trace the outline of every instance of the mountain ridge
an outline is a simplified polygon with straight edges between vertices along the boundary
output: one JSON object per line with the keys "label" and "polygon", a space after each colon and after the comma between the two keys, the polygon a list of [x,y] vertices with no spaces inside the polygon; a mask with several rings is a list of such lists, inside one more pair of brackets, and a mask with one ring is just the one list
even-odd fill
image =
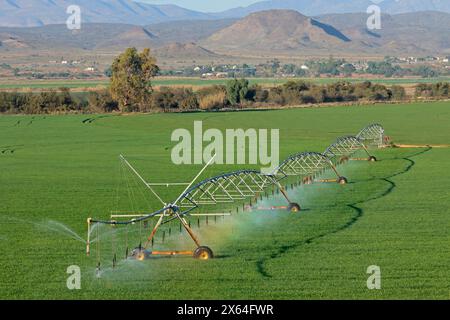
{"label": "mountain ridge", "polygon": [[318,21],[292,10],[269,10],[267,11],[261,11],[251,14],[228,27],[215,33],[202,42],[210,48],[219,47],[223,49],[234,49],[238,48],[247,49],[267,50],[268,48],[272,50],[293,50],[306,47],[326,48],[330,43],[336,45],[351,41],[346,36],[332,26]]}
{"label": "mountain ridge", "polygon": [[[382,15],[382,30],[368,30],[366,26],[367,15],[365,13],[335,14],[309,17],[292,10],[272,10],[252,14],[242,19],[210,20],[190,20],[139,26],[128,24],[85,24],[81,30],[73,31],[69,30],[63,25],[53,25],[29,28],[0,27],[0,51],[29,49],[36,51],[64,51],[70,49],[78,50],[118,52],[128,47],[150,47],[154,49],[167,47],[159,51],[166,56],[182,56],[184,51],[189,57],[195,57],[196,53],[203,56],[224,55],[232,55],[241,56],[249,53],[253,56],[273,56],[280,53],[291,55],[313,55],[317,54],[326,55],[403,55],[418,54],[424,56],[431,54],[445,55],[450,53],[450,38],[448,34],[450,27],[450,14],[439,12],[427,12],[392,15]],[[178,54],[172,54],[170,50],[180,50]]]}
{"label": "mountain ridge", "polygon": [[57,24],[65,24],[69,16],[66,9],[71,5],[78,5],[81,9],[81,23],[118,23],[142,25],[178,20],[205,19],[213,18],[208,14],[187,9],[174,5],[167,4],[163,5],[154,5],[128,0],[53,0],[49,1],[41,0],[0,0],[0,26],[9,27],[30,27]]}
{"label": "mountain ridge", "polygon": [[[258,2],[247,7],[241,7],[215,13],[201,12],[170,4],[155,5],[131,0],[0,0],[0,26],[9,27],[28,27],[58,24],[64,24],[69,16],[66,11],[69,5],[79,5],[82,10],[82,23],[118,23],[138,25],[142,26],[180,20],[207,20],[237,18],[241,18],[255,12],[277,9],[295,10],[308,16],[314,16],[326,14],[365,12],[369,6],[375,4],[370,0],[350,0],[346,1],[338,0],[273,0]],[[385,0],[379,3],[383,13],[393,14],[423,11],[438,11],[450,13],[450,0]]]}
{"label": "mountain ridge", "polygon": [[368,7],[377,3],[383,13],[393,15],[393,14],[408,13],[423,11],[438,11],[450,13],[450,1],[446,0],[380,0],[376,1],[366,0],[352,0],[348,1],[336,0],[270,0],[268,1],[262,1],[243,7],[234,8],[214,14],[216,17],[225,18],[240,18],[252,13],[260,11],[279,9],[284,9],[295,10],[309,16],[314,16],[328,14],[357,13],[365,13]]}

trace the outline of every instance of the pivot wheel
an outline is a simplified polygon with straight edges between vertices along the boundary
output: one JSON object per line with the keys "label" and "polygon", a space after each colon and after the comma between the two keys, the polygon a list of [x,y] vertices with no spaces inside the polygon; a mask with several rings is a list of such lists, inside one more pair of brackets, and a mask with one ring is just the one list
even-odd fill
{"label": "pivot wheel", "polygon": [[339,177],[337,182],[342,185],[347,184],[348,182],[347,178],[345,177]]}
{"label": "pivot wheel", "polygon": [[147,259],[150,255],[151,253],[148,251],[144,250],[140,248],[137,248],[133,250],[131,256],[132,257],[137,260],[139,261],[143,261]]}
{"label": "pivot wheel", "polygon": [[369,162],[376,162],[377,160],[378,159],[374,156],[370,156],[368,159]]}
{"label": "pivot wheel", "polygon": [[288,211],[289,211],[293,213],[299,212],[301,209],[299,204],[295,203],[290,203],[288,207],[287,206]]}
{"label": "pivot wheel", "polygon": [[211,259],[213,258],[213,254],[212,250],[208,247],[204,246],[199,246],[194,252],[194,258],[201,260],[206,260]]}

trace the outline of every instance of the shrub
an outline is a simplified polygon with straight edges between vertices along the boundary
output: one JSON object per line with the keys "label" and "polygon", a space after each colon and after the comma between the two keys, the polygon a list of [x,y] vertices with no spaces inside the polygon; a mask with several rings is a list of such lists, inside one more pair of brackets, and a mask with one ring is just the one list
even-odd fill
{"label": "shrub", "polygon": [[421,97],[428,97],[445,98],[449,98],[450,96],[449,91],[450,93],[450,83],[446,82],[438,82],[440,83],[430,84],[420,84],[416,86],[416,96]]}
{"label": "shrub", "polygon": [[333,102],[352,101],[357,100],[357,99],[355,95],[355,85],[349,82],[335,82],[337,83],[330,84],[326,86],[326,96],[325,101],[329,102]]}
{"label": "shrub", "polygon": [[381,101],[390,100],[392,96],[392,93],[386,86],[378,84],[376,84],[372,86],[372,91],[370,95],[369,94],[369,99],[372,100],[377,101]]}
{"label": "shrub", "polygon": [[270,89],[268,97],[268,101],[271,103],[279,105],[285,105],[285,99],[283,93],[283,89],[282,91],[281,87],[276,87]]}
{"label": "shrub", "polygon": [[396,85],[395,85],[391,87],[392,97],[393,100],[398,101],[404,100],[406,97],[406,91],[404,87]]}
{"label": "shrub", "polygon": [[89,110],[93,112],[110,112],[119,110],[118,103],[117,101],[113,100],[109,90],[104,89],[106,90],[94,91],[96,92],[90,92],[88,98],[88,102]]}
{"label": "shrub", "polygon": [[269,91],[266,89],[265,89],[258,85],[254,85],[249,89],[248,96],[249,100],[256,102],[263,103],[264,103],[268,102],[269,98]]}
{"label": "shrub", "polygon": [[[153,92],[151,98],[151,109],[158,109],[164,111],[168,111],[172,109],[177,109],[178,107],[178,103],[175,98],[175,96],[173,92],[170,88],[166,87],[162,87],[158,90]],[[147,106],[146,111],[149,111]]]}
{"label": "shrub", "polygon": [[181,88],[179,89],[175,89],[174,92],[174,97],[178,102],[178,107],[183,110],[194,110],[199,108],[199,103],[197,97],[193,91],[192,90],[192,89]]}
{"label": "shrub", "polygon": [[197,97],[200,109],[206,110],[219,109],[223,108],[227,106],[227,94],[225,86],[211,86],[213,87],[208,87],[200,89],[197,93]]}

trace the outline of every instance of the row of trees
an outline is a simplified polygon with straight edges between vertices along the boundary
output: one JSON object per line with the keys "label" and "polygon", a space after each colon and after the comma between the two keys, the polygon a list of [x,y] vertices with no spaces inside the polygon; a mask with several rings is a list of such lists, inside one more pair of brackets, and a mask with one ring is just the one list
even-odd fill
{"label": "row of trees", "polygon": [[53,90],[42,92],[38,94],[32,93],[0,92],[0,113],[19,113],[30,114],[68,112],[80,112],[85,110],[88,108],[88,104],[85,100],[78,98],[71,94],[68,88],[61,88],[58,90]]}
{"label": "row of trees", "polygon": [[222,73],[229,77],[242,77],[246,78],[255,77],[272,77],[276,76],[291,77],[316,77],[325,75],[328,76],[344,76],[349,77],[360,74],[369,74],[387,77],[395,77],[418,76],[426,78],[449,75],[449,70],[445,68],[445,64],[433,64],[428,61],[416,62],[413,64],[408,64],[400,59],[388,57],[381,61],[361,61],[352,63],[344,59],[335,59],[331,57],[329,59],[311,60],[305,62],[301,64],[295,64],[291,63],[285,64],[277,59],[251,66],[246,64],[226,65],[213,65],[191,66],[176,70],[164,70],[159,74],[169,76],[200,76],[204,74]]}
{"label": "row of trees", "polygon": [[[115,111],[126,112],[168,111],[177,110],[210,110],[226,108],[268,106],[279,106],[318,103],[354,101],[378,101],[403,100],[406,96],[405,88],[398,86],[387,87],[383,85],[369,82],[353,83],[343,81],[325,85],[320,85],[302,81],[290,81],[282,85],[268,89],[257,85],[251,85],[247,79],[235,79],[228,81],[225,86],[214,86],[206,87],[194,92],[192,89],[163,87],[155,92],[151,85],[151,80],[159,71],[156,60],[151,54],[149,48],[139,52],[134,48],[130,48],[114,60],[111,69],[111,84],[109,89],[90,93],[85,97],[74,96],[67,88],[38,93],[0,93],[0,112],[37,114],[39,113],[76,112],[111,112]],[[441,83],[433,85],[419,85],[416,90],[416,96],[448,97],[449,83]]]}
{"label": "row of trees", "polygon": [[[252,108],[260,106],[280,106],[317,103],[356,101],[388,101],[405,99],[406,95],[404,88],[400,86],[393,86],[389,88],[385,86],[368,82],[354,84],[347,82],[341,82],[325,85],[318,85],[302,81],[294,81],[269,89],[256,85],[250,85],[246,79],[228,81],[226,86],[211,86],[195,91],[189,88],[175,88],[165,87],[149,92],[145,91],[144,96],[136,97],[135,102],[122,96],[120,101],[108,90],[103,90],[91,92],[84,96],[72,93],[66,88],[37,93],[0,92],[0,113],[21,113],[30,114],[80,112],[105,113],[117,111],[126,112],[148,112],[153,111],[162,112],[196,110],[216,110],[226,108]],[[448,97],[448,84],[445,86],[429,85],[431,89],[426,85],[420,85],[417,90],[422,93],[430,91],[429,96],[434,96],[445,97],[445,89]]]}
{"label": "row of trees", "polygon": [[425,97],[438,98],[450,98],[450,83],[446,82],[438,82],[440,83],[430,84],[420,84],[416,86],[416,92],[415,92],[417,97],[422,97],[427,98]]}

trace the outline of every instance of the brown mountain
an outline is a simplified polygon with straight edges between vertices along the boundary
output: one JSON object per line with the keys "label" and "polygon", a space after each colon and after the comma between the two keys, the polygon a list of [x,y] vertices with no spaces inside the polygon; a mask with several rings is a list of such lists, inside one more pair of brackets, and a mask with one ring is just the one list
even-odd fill
{"label": "brown mountain", "polygon": [[424,12],[382,16],[382,30],[368,30],[366,26],[368,15],[364,13],[327,15],[310,18],[295,11],[283,10],[273,10],[253,14],[241,20],[187,21],[167,23],[143,27],[123,24],[83,24],[82,29],[77,31],[69,31],[64,24],[30,28],[14,28],[0,27],[0,51],[28,50],[29,54],[41,51],[65,52],[70,50],[119,52],[130,46],[158,49],[161,57],[187,58],[204,57],[214,57],[214,55],[265,57],[301,55],[371,56],[400,55],[450,55],[450,14],[438,12]]}
{"label": "brown mountain", "polygon": [[335,46],[343,45],[351,40],[342,33],[331,25],[326,24],[305,16],[293,10],[271,10],[254,13],[240,20],[228,27],[215,33],[202,42],[208,48],[215,48],[223,50],[229,50],[276,51],[295,50],[304,48],[315,49],[323,49]]}
{"label": "brown mountain", "polygon": [[154,47],[157,42],[158,44],[158,37],[154,35],[143,27],[135,27],[124,31],[109,39],[102,41],[96,45],[96,49],[108,49],[112,48],[114,49],[118,48],[133,47],[141,48],[150,47]]}
{"label": "brown mountain", "polygon": [[175,58],[180,59],[188,59],[211,58],[215,58],[219,56],[213,52],[202,47],[194,43],[188,43],[184,44],[180,43],[172,43],[159,48],[154,50],[155,55],[159,58],[164,58],[171,59]]}
{"label": "brown mountain", "polygon": [[348,48],[365,53],[390,54],[427,54],[432,53],[437,54],[441,54],[450,52],[450,36],[448,30],[450,30],[450,14],[439,12],[427,11],[429,12],[409,13],[394,15],[383,15],[381,20],[382,24],[380,30],[368,30],[366,26],[367,14],[360,13],[346,14],[338,14],[319,16],[316,19],[324,23],[331,24],[348,36],[352,41]]}
{"label": "brown mountain", "polygon": [[20,38],[13,34],[2,32],[0,32],[0,48],[15,49],[21,49],[28,48],[31,47]]}
{"label": "brown mountain", "polygon": [[257,54],[266,54],[281,52],[291,54],[303,54],[370,55],[401,55],[416,54],[420,55],[435,54],[448,54],[450,50],[450,14],[446,13],[433,11],[382,16],[382,30],[367,30],[367,24],[368,14],[362,13],[325,15],[313,18],[302,15],[296,11],[288,10],[270,10],[252,14],[217,32],[200,42],[204,47],[218,52],[246,53]]}

